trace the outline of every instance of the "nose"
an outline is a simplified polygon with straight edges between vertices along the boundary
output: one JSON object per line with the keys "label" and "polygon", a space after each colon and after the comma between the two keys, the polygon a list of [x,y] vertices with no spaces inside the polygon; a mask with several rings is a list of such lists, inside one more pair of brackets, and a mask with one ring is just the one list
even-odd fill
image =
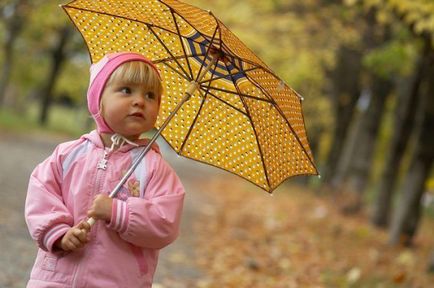
{"label": "nose", "polygon": [[145,101],[143,97],[140,95],[138,94],[134,96],[133,101],[133,106],[142,107],[144,107],[145,103]]}

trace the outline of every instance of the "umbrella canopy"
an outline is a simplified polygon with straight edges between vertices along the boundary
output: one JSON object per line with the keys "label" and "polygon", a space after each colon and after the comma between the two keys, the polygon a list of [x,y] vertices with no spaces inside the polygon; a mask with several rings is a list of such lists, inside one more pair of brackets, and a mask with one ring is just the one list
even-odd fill
{"label": "umbrella canopy", "polygon": [[[138,52],[152,60],[160,70],[165,91],[161,104],[159,117],[156,126],[161,129],[162,136],[179,155],[221,168],[244,178],[269,192],[289,177],[297,175],[317,175],[305,128],[301,105],[302,97],[276,76],[266,64],[249,49],[219,20],[211,12],[174,0],[77,0],[62,6],[85,39],[92,62],[97,62],[107,53],[126,51]],[[184,101],[186,93],[189,99]]]}

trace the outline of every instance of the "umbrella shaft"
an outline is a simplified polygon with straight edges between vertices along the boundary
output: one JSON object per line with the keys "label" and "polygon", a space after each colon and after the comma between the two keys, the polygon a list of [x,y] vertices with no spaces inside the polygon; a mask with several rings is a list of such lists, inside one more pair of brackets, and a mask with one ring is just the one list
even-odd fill
{"label": "umbrella shaft", "polygon": [[152,145],[157,139],[161,133],[171,120],[177,112],[186,101],[188,101],[191,96],[192,95],[190,95],[186,93],[185,94],[182,100],[178,104],[172,113],[169,115],[160,128],[154,135],[150,141],[147,145],[141,152],[133,163],[132,165],[123,177],[116,186],[111,192],[109,196],[109,197],[114,198],[117,194],[122,186],[131,175],[134,171],[143,158],[151,148]]}
{"label": "umbrella shaft", "polygon": [[134,171],[143,158],[151,148],[152,145],[157,139],[168,124],[177,112],[182,106],[186,102],[187,102],[194,93],[199,87],[198,83],[218,60],[218,57],[212,55],[212,59],[210,63],[203,69],[199,76],[197,81],[191,82],[184,95],[183,99],[179,102],[175,108],[167,118],[159,129],[154,135],[150,141],[147,145],[138,156],[129,169],[113,190],[110,193],[109,197],[114,198],[117,194],[122,186],[131,175]]}
{"label": "umbrella shaft", "polygon": [[210,54],[212,58],[210,63],[205,66],[205,69],[203,69],[198,78],[196,82],[196,83],[200,82],[205,75],[212,67],[218,60],[218,57],[216,55],[212,54]]}

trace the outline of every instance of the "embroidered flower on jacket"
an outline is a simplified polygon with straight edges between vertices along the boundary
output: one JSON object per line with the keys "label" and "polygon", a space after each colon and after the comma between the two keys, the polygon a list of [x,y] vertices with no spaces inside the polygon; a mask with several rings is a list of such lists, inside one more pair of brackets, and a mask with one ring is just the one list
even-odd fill
{"label": "embroidered flower on jacket", "polygon": [[140,195],[140,182],[135,179],[130,179],[128,182],[128,188],[129,192],[132,197],[139,197]]}

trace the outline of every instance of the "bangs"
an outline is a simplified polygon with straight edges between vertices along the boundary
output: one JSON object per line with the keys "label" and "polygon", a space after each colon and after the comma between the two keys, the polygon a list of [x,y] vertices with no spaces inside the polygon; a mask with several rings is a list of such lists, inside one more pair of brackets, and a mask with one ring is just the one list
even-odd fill
{"label": "bangs", "polygon": [[154,69],[147,64],[143,62],[139,61],[131,61],[125,63],[121,65],[113,72],[107,83],[108,86],[115,79],[122,82],[138,84],[136,83],[142,83],[148,87],[155,87],[153,92],[160,96],[161,96],[163,92],[163,88],[161,82],[157,73]]}

